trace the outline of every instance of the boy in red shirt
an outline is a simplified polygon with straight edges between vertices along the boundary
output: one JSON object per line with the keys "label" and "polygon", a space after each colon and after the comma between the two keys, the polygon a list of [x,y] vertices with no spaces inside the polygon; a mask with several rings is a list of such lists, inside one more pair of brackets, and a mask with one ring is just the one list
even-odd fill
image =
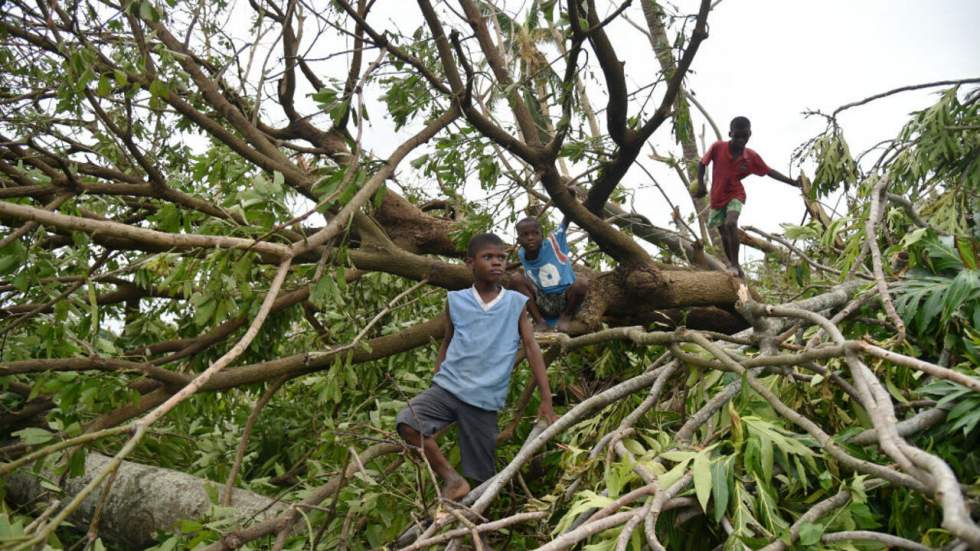
{"label": "boy in red shirt", "polygon": [[698,188],[694,196],[701,197],[706,195],[704,177],[707,165],[713,163],[710,205],[709,226],[718,226],[721,235],[723,248],[732,270],[740,277],[745,277],[738,263],[738,218],[743,205],[746,201],[746,194],[741,179],[751,174],[769,176],[777,180],[796,187],[801,187],[800,181],[791,179],[777,171],[768,167],[760,156],[753,150],[745,147],[751,135],[751,122],[745,117],[739,116],[731,120],[729,134],[731,141],[716,141],[703,156],[698,166]]}

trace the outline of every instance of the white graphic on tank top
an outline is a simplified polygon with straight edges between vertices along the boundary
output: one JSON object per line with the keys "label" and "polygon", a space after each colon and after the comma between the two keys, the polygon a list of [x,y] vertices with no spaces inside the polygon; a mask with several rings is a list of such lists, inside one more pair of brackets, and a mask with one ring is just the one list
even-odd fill
{"label": "white graphic on tank top", "polygon": [[547,288],[556,286],[560,284],[561,276],[558,268],[554,264],[548,263],[539,268],[538,273],[538,277],[539,283],[542,288]]}

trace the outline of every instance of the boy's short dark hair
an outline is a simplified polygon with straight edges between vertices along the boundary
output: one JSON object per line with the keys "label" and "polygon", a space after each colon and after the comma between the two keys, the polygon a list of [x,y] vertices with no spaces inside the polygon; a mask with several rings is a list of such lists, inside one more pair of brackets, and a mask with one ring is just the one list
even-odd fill
{"label": "boy's short dark hair", "polygon": [[532,217],[526,217],[516,222],[515,228],[519,228],[520,226],[529,224],[533,224],[540,227],[540,222],[536,218]]}
{"label": "boy's short dark hair", "polygon": [[500,237],[493,233],[483,233],[472,236],[470,239],[467,248],[467,258],[474,258],[480,250],[490,245],[503,247],[507,247],[505,243]]}
{"label": "boy's short dark hair", "polygon": [[751,129],[751,124],[750,120],[746,117],[742,116],[736,116],[731,120],[730,125],[730,130],[736,130]]}

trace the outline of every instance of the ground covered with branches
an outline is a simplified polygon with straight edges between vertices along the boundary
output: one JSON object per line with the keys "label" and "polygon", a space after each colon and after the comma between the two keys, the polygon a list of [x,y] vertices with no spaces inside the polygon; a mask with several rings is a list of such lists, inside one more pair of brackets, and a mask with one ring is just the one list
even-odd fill
{"label": "ground covered with branches", "polygon": [[[925,83],[881,94],[934,89],[933,105],[910,115],[901,131],[867,151],[852,152],[836,117],[880,98],[870,98],[821,114],[827,129],[798,148],[807,218],[775,235],[747,226],[739,237],[753,251],[745,280],[729,276],[700,198],[663,196],[675,209],[671,228],[657,226],[627,200],[638,183],[625,177],[655,133],[673,142],[653,158],[691,189],[700,152],[695,121],[715,124],[684,84],[714,14],[708,0],[688,14],[651,0],[600,10],[590,1],[534,2],[529,9],[472,0],[411,4],[417,27],[405,35],[374,2],[177,2],[9,2],[0,14],[0,353],[0,548],[315,549],[423,548],[564,549],[980,549],[980,221],[980,99],[978,79]],[[430,383],[447,291],[472,283],[462,258],[468,236],[491,229],[505,233],[526,213],[551,226],[563,216],[573,221],[575,268],[590,290],[569,334],[539,335],[560,419],[549,427],[533,418],[537,399],[528,369],[518,365],[500,422],[497,476],[456,504],[441,500],[430,468],[396,437],[394,414]],[[659,67],[627,76],[608,29],[630,17]],[[458,461],[452,430],[442,438],[451,460]]]}

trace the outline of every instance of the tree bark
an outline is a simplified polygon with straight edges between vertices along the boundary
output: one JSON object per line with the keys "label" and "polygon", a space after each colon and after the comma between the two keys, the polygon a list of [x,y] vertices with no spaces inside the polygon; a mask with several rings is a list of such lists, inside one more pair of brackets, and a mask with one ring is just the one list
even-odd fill
{"label": "tree bark", "polygon": [[[222,484],[173,470],[124,461],[120,467],[103,508],[99,532],[100,537],[124,549],[142,549],[155,544],[154,533],[173,531],[180,520],[187,519],[201,519],[207,517],[213,505],[212,494],[216,502]],[[16,506],[30,506],[47,502],[51,492],[41,486],[40,478],[23,468],[6,479],[7,499]],[[262,519],[277,515],[286,506],[265,496],[239,489],[233,489],[231,503],[232,515],[243,521],[253,518]],[[63,500],[70,500],[111,458],[96,452],[87,452],[84,475],[68,479],[62,487],[64,491]],[[101,492],[94,492],[69,519],[77,525],[89,525],[101,496]]]}

